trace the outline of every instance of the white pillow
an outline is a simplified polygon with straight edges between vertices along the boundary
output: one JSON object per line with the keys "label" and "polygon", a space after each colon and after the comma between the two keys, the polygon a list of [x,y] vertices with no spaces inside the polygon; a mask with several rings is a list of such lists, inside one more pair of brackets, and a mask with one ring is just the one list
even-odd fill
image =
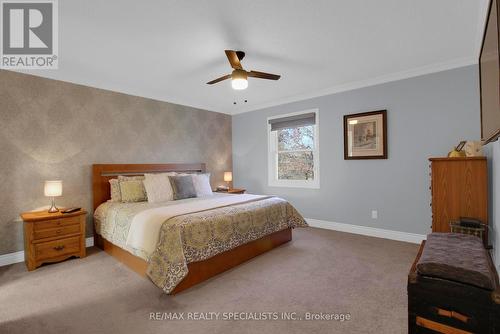
{"label": "white pillow", "polygon": [[170,173],[145,174],[145,178],[143,182],[145,187],[148,200],[148,202],[153,203],[171,201],[174,199],[173,192],[168,176],[174,176],[176,175],[175,171]]}
{"label": "white pillow", "polygon": [[208,196],[213,194],[212,189],[210,183],[210,173],[206,173],[204,174],[192,174],[193,184],[196,192],[196,196],[199,197]]}

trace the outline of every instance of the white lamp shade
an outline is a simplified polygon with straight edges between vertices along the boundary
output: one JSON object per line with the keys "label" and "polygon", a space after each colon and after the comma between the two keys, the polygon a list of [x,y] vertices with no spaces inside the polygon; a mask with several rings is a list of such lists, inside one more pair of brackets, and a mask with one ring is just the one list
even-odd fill
{"label": "white lamp shade", "polygon": [[232,172],[224,172],[224,181],[227,182],[231,182],[232,180]]}
{"label": "white lamp shade", "polygon": [[54,181],[45,181],[44,189],[44,193],[46,197],[57,197],[62,196],[62,181],[58,180]]}

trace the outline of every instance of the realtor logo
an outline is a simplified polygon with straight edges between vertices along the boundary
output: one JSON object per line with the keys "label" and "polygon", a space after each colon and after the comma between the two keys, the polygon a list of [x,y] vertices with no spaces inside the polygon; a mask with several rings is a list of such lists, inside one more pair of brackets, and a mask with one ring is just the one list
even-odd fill
{"label": "realtor logo", "polygon": [[9,0],[0,0],[2,21],[1,28],[2,30],[1,35],[2,39],[1,44],[1,58],[0,67],[6,69],[57,69],[58,63],[58,58],[57,54],[58,46],[57,4],[56,0],[33,0],[29,1]]}

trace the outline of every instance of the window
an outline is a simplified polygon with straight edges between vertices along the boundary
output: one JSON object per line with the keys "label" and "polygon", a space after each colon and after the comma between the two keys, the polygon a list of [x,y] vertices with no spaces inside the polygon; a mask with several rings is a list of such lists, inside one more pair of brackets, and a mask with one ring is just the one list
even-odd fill
{"label": "window", "polygon": [[317,109],[311,110],[268,118],[269,158],[268,156],[269,168],[268,172],[269,180],[269,186],[300,187],[305,188],[319,188],[319,160],[318,127],[319,122]]}

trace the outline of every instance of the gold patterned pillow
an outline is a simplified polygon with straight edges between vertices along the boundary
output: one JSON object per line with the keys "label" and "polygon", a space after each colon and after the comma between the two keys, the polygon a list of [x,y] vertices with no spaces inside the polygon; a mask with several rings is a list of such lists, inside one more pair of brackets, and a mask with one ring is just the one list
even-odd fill
{"label": "gold patterned pillow", "polygon": [[146,201],[147,198],[143,182],[142,180],[120,180],[119,185],[120,185],[121,201],[124,202],[137,202]]}
{"label": "gold patterned pillow", "polygon": [[109,180],[110,186],[111,202],[121,202],[121,195],[119,181],[118,179],[111,179]]}

